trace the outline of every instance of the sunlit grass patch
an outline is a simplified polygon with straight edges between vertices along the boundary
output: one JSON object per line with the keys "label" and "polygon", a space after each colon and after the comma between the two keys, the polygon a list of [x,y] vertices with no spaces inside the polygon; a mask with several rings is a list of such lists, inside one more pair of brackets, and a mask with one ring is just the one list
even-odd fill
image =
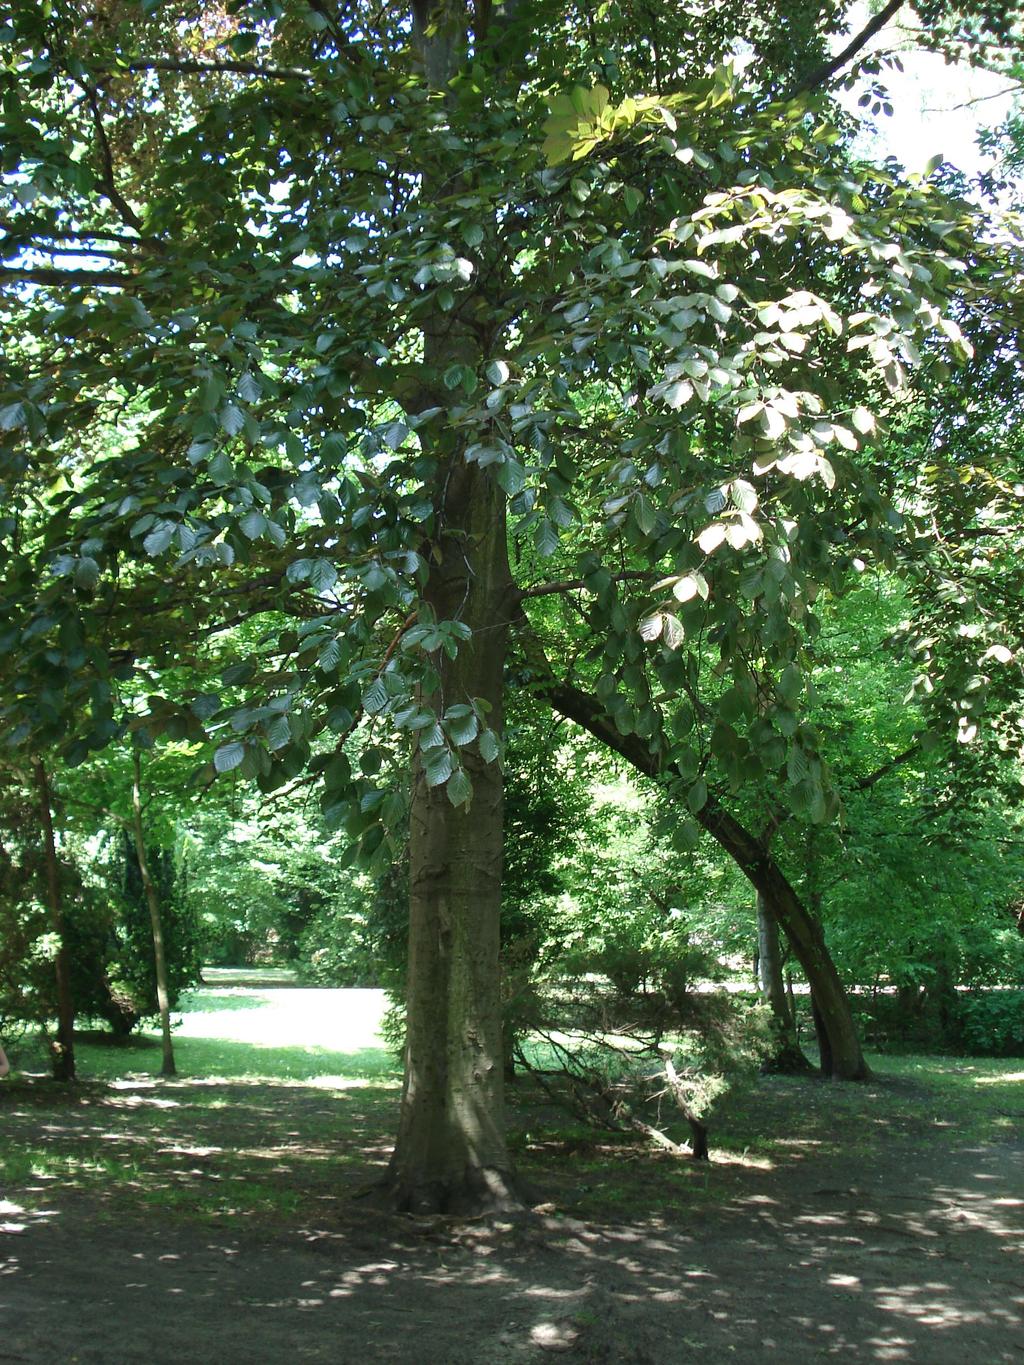
{"label": "sunlit grass patch", "polygon": [[[399,1076],[399,1064],[378,1033],[388,1001],[380,990],[332,990],[290,987],[217,986],[190,991],[175,1014],[174,1045],[178,1073],[183,1076],[277,1082],[324,1082],[330,1077],[340,1088],[359,1080],[386,1081]],[[123,1041],[92,1034],[76,1039],[76,1062],[80,1079],[110,1080],[159,1073],[161,1057],[158,1035],[151,1029]],[[26,1071],[46,1071],[48,1063],[44,1047],[29,1038],[18,1045],[15,1065]]]}

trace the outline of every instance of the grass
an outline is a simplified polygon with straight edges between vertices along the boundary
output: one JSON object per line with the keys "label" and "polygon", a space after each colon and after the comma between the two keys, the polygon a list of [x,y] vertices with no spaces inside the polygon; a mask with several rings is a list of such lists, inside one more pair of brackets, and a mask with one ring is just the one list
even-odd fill
{"label": "grass", "polygon": [[[37,1077],[15,1077],[0,1088],[5,1139],[0,1152],[0,1201],[13,1195],[23,1207],[44,1209],[56,1189],[88,1193],[110,1219],[159,1207],[183,1219],[217,1220],[230,1215],[282,1222],[328,1218],[343,1190],[365,1178],[372,1163],[383,1161],[395,1124],[400,1068],[377,1034],[386,1001],[381,992],[316,990],[267,983],[246,987],[218,982],[185,1000],[174,1039],[180,1077],[165,1082],[156,1077],[161,1057],[158,1037],[150,1033],[121,1046],[90,1035],[76,1045],[81,1085],[64,1089]],[[873,1055],[874,1079],[862,1086],[834,1085],[807,1078],[762,1077],[740,1082],[716,1108],[712,1121],[713,1167],[650,1159],[644,1144],[594,1132],[547,1103],[523,1080],[513,1088],[511,1145],[528,1180],[566,1192],[566,1204],[583,1217],[645,1217],[659,1204],[673,1207],[727,1197],[728,1181],[718,1174],[741,1165],[780,1169],[811,1154],[864,1154],[884,1139],[888,1145],[1006,1141],[1019,1129],[1024,1113],[1022,1060]],[[46,1071],[44,1054],[25,1045],[10,1049],[21,1071]]]}
{"label": "grass", "polygon": [[[325,1082],[336,1079],[340,1085],[369,1080],[396,1083],[401,1075],[397,1060],[384,1046],[377,1031],[388,1002],[383,992],[375,990],[332,991],[278,986],[254,988],[220,985],[194,991],[184,998],[175,1019],[174,1044],[178,1075],[196,1078],[245,1080],[255,1082]],[[76,1040],[76,1062],[79,1079],[108,1081],[159,1073],[161,1057],[159,1037],[151,1031],[120,1042],[103,1035],[87,1034]],[[13,1064],[26,1071],[45,1071],[47,1064],[42,1047],[31,1041],[10,1050]]]}

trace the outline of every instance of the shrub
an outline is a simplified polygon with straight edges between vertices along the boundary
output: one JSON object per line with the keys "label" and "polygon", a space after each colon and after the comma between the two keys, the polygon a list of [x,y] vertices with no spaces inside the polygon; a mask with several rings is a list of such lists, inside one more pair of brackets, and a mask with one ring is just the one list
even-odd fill
{"label": "shrub", "polygon": [[959,1005],[959,1018],[962,1041],[967,1050],[978,1055],[1009,1056],[1024,1055],[1024,990],[989,990],[964,997]]}

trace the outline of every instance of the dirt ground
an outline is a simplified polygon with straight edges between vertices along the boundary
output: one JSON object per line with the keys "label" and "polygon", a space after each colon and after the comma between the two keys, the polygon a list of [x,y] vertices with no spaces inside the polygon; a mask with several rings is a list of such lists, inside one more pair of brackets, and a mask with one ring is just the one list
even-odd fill
{"label": "dirt ground", "polygon": [[799,1362],[828,1359],[982,1365],[1024,1361],[1024,1138],[1019,1105],[983,1143],[906,1082],[890,1081],[844,1101],[834,1118],[828,1087],[814,1082],[777,1083],[754,1098],[766,1132],[788,1122],[790,1134],[759,1151],[721,1153],[710,1168],[626,1149],[610,1151],[580,1140],[548,1139],[536,1115],[517,1115],[520,1161],[551,1201],[529,1217],[482,1223],[383,1216],[351,1196],[385,1154],[382,1139],[394,1115],[395,1093],[367,1087],[336,1092],[297,1085],[140,1081],[82,1087],[70,1097],[43,1080],[0,1094],[0,1130],[5,1144],[36,1142],[58,1174],[28,1174],[0,1190],[0,1360],[41,1365],[167,1365],[321,1361],[421,1365],[529,1365],[560,1358],[570,1363]]}

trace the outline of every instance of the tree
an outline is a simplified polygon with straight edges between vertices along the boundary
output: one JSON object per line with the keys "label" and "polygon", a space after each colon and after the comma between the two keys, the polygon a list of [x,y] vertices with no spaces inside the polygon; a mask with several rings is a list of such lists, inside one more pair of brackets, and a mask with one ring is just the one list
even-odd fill
{"label": "tree", "polygon": [[76,1076],[74,1049],[74,1032],[75,1010],[70,981],[70,965],[68,953],[60,867],[53,825],[51,789],[46,768],[42,760],[37,759],[34,765],[34,774],[45,854],[46,894],[52,929],[57,944],[54,959],[58,1019],[56,1037],[51,1046],[54,1080],[73,1081]]}
{"label": "tree", "polygon": [[0,1013],[6,1025],[34,1023],[46,1028],[56,1014],[58,1021],[57,1037],[51,1041],[51,1059],[55,1080],[74,1080],[74,1011],[66,943],[62,867],[57,856],[46,773],[5,770],[0,811]]}
{"label": "tree", "polygon": [[[823,581],[840,588],[857,556],[890,557],[904,525],[878,488],[874,406],[916,366],[924,378],[968,348],[950,311],[961,299],[962,259],[1001,251],[980,241],[973,213],[936,186],[852,162],[825,90],[877,31],[874,20],[830,59],[825,39],[846,26],[839,4],[809,30],[800,5],[780,4],[787,40],[746,0],[717,7],[704,24],[670,12],[649,36],[630,5],[412,3],[411,13],[303,0],[254,0],[182,14],[153,0],[135,8],[16,1],[6,30],[3,318],[11,363],[0,394],[5,690],[2,714],[8,743],[78,762],[122,733],[117,690],[161,678],[141,727],[211,745],[210,774],[233,772],[272,792],[309,770],[323,778],[325,816],[382,861],[395,853],[405,807],[378,777],[396,754],[411,764],[409,994],[405,1089],[390,1182],[396,1203],[417,1210],[505,1205],[519,1197],[503,1131],[498,953],[502,839],[501,749],[507,644],[526,601],[584,590],[590,599],[579,646],[595,661],[595,694],[616,728],[677,768],[695,816],[707,808],[706,761],[666,722],[682,698],[718,714],[712,755],[736,785],[789,761],[796,798],[820,820],[832,807],[811,730],[800,721],[815,592]],[[208,681],[218,634],[241,620],[251,624],[253,648]],[[749,32],[760,60],[746,84],[725,61]],[[726,683],[695,699],[709,641]]]}

